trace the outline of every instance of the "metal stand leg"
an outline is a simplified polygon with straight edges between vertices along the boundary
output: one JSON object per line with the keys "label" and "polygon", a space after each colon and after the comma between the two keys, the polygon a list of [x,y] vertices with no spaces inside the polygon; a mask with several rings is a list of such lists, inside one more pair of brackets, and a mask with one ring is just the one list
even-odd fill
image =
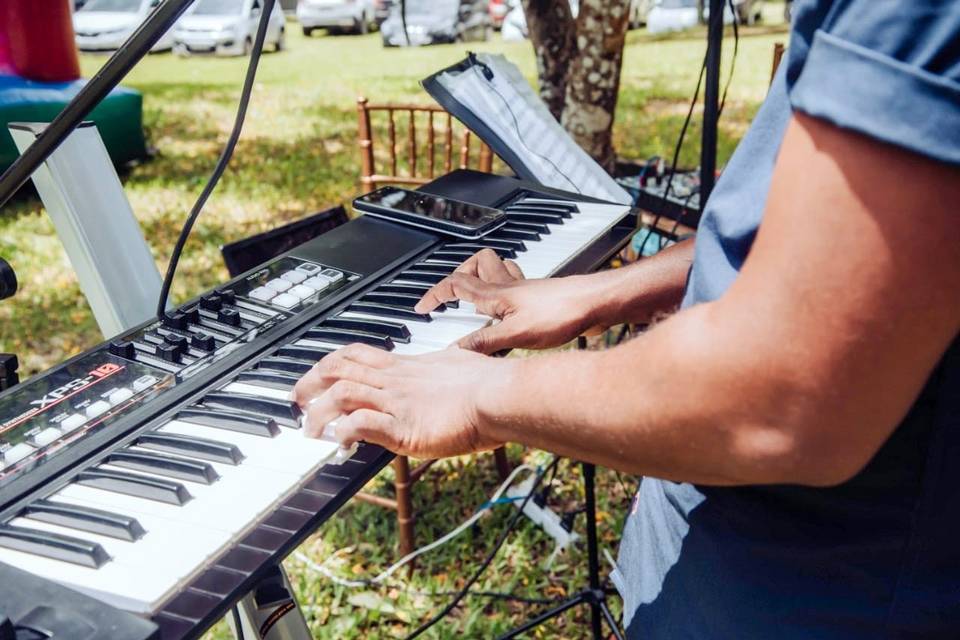
{"label": "metal stand leg", "polygon": [[[560,616],[566,611],[582,604],[589,604],[591,609],[591,637],[595,640],[603,640],[602,624],[605,619],[615,638],[623,640],[624,636],[606,603],[606,593],[602,587],[600,575],[599,548],[597,534],[595,488],[595,465],[587,463],[581,463],[585,493],[585,502],[587,531],[588,577],[589,587],[505,634],[499,637],[503,640],[517,637],[553,618]],[[586,349],[586,338],[578,337],[578,349]]]}
{"label": "metal stand leg", "polygon": [[[311,640],[311,635],[301,610],[297,603],[288,579],[282,567],[278,566],[261,580],[257,586],[237,603],[242,630],[242,639],[247,640]],[[232,616],[228,616],[228,623],[236,638],[240,638]]]}

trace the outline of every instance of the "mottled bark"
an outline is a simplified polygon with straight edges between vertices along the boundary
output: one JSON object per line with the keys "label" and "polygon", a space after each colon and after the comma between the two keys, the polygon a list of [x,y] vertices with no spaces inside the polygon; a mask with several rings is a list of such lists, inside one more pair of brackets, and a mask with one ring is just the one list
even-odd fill
{"label": "mottled bark", "polygon": [[541,95],[550,110],[584,150],[608,170],[612,170],[616,161],[612,142],[612,132],[625,37],[628,28],[630,0],[581,0],[577,20],[572,19],[568,3],[564,0],[524,0],[524,7],[537,60]]}
{"label": "mottled bark", "polygon": [[567,83],[564,109],[561,123],[571,134],[581,147],[609,171],[614,170],[615,154],[612,142],[612,129],[619,86],[622,57],[629,16],[629,0],[581,0],[577,24],[577,36],[578,54],[570,67]]}
{"label": "mottled bark", "polygon": [[570,63],[577,53],[576,44],[576,25],[568,2],[553,0],[525,0],[523,4],[531,41],[534,47],[538,69],[540,97],[557,120],[561,120],[565,98],[567,77]]}

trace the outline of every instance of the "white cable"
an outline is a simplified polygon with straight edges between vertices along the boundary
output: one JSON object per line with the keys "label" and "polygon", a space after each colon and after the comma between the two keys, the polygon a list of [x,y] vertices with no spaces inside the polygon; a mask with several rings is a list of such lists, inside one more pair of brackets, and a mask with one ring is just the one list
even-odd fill
{"label": "white cable", "polygon": [[[469,518],[460,525],[442,537],[406,555],[374,578],[367,580],[350,580],[335,575],[324,564],[316,563],[301,552],[294,552],[294,557],[308,568],[323,575],[339,585],[352,588],[368,587],[372,583],[381,583],[391,576],[394,572],[420,555],[440,546],[451,540],[470,527],[482,516],[485,511],[489,510],[509,487],[521,471],[536,472],[534,468],[525,464],[521,464],[514,469],[493,494],[490,499]],[[340,551],[332,553],[328,559],[336,557]]]}

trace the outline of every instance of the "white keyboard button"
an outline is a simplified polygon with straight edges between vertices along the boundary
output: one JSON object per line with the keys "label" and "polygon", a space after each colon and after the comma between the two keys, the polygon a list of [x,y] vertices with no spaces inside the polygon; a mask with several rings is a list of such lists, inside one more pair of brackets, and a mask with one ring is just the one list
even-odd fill
{"label": "white keyboard button", "polygon": [[320,276],[325,278],[332,283],[336,283],[343,279],[344,276],[342,272],[334,269],[327,268],[320,272]]}
{"label": "white keyboard button", "polygon": [[145,375],[135,380],[132,386],[134,392],[138,393],[151,387],[159,381],[156,377],[149,375]]}
{"label": "white keyboard button", "polygon": [[119,388],[110,393],[107,399],[110,404],[114,406],[121,404],[133,396],[133,391],[127,388]]}
{"label": "white keyboard button", "polygon": [[92,403],[85,408],[85,413],[88,418],[94,418],[106,412],[111,408],[111,404],[106,401],[100,400]]}
{"label": "white keyboard button", "polygon": [[293,271],[288,271],[281,275],[282,279],[292,283],[293,284],[299,284],[308,278],[308,275],[301,271],[291,270]]}
{"label": "white keyboard button", "polygon": [[52,427],[45,429],[33,437],[33,441],[38,447],[42,447],[52,443],[59,439],[63,434],[59,429]]}
{"label": "white keyboard button", "polygon": [[87,418],[83,415],[75,413],[68,416],[59,423],[62,430],[68,433],[82,426],[87,422]]}
{"label": "white keyboard button", "polygon": [[289,293],[284,293],[276,296],[271,302],[276,305],[287,309],[291,308],[299,304],[301,300],[296,296]]}
{"label": "white keyboard button", "polygon": [[268,281],[265,285],[266,287],[271,289],[277,292],[284,292],[291,288],[294,285],[292,283],[286,280],[279,278]]}
{"label": "white keyboard button", "polygon": [[3,455],[3,461],[8,465],[14,464],[22,460],[32,454],[35,450],[35,448],[25,443],[18,443],[6,451]]}
{"label": "white keyboard button", "polygon": [[297,297],[302,300],[315,295],[315,290],[308,286],[302,285],[296,285],[291,288],[288,293],[289,295],[293,295]]}
{"label": "white keyboard button", "polygon": [[277,293],[274,289],[266,287],[259,287],[250,291],[247,295],[251,298],[265,302],[271,300]]}
{"label": "white keyboard button", "polygon": [[330,286],[330,281],[325,278],[319,276],[315,276],[308,279],[302,284],[307,286],[317,292],[321,292]]}

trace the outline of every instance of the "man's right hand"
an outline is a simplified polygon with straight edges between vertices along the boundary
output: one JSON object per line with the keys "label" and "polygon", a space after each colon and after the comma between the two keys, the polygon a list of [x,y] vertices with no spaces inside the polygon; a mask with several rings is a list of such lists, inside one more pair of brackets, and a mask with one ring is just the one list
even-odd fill
{"label": "man's right hand", "polygon": [[546,348],[560,346],[575,338],[591,325],[588,307],[585,303],[588,296],[578,277],[526,280],[516,265],[508,261],[502,261],[491,250],[485,250],[472,257],[454,273],[430,289],[415,307],[416,312],[427,313],[446,301],[461,300],[473,303],[479,311],[500,321],[460,339],[457,344],[463,348],[487,354],[510,348]]}

